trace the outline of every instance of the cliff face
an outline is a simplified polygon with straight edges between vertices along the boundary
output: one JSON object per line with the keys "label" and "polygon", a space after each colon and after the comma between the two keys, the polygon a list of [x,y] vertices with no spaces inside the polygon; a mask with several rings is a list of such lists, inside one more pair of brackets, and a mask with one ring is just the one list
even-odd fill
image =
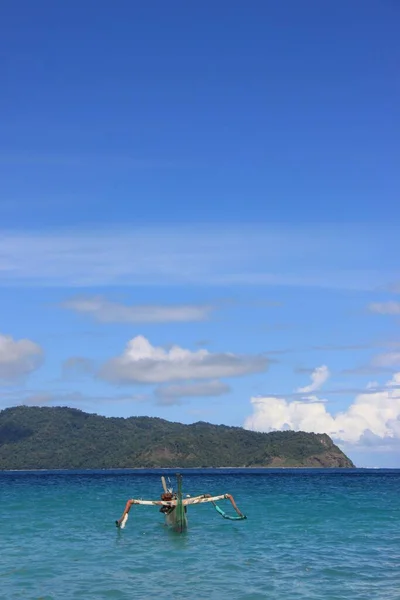
{"label": "cliff face", "polygon": [[354,466],[350,459],[337,447],[327,435],[292,431],[265,433],[251,432],[238,427],[230,427],[200,422],[190,425],[185,425],[151,417],[108,418],[65,407],[29,407],[21,406],[0,411],[0,469],[66,469],[188,467],[305,467],[350,468]]}

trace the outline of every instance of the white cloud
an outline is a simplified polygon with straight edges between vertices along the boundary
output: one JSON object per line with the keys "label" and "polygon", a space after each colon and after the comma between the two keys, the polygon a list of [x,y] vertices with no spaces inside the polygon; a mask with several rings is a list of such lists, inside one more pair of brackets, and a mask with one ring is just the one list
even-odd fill
{"label": "white cloud", "polygon": [[270,364],[267,357],[259,355],[253,356],[236,355],[231,353],[214,354],[203,349],[196,351],[192,351],[176,346],[171,347],[168,351],[160,347],[154,347],[144,336],[137,336],[128,342],[124,352],[121,356],[114,358],[105,363],[100,371],[99,376],[106,380],[117,383],[161,383],[182,380],[190,380],[213,379],[239,376],[254,373],[265,372]]}
{"label": "white cloud", "polygon": [[182,398],[195,397],[214,397],[223,395],[229,393],[230,387],[226,384],[217,380],[213,380],[209,381],[180,384],[174,384],[158,387],[155,392],[157,397],[164,403],[172,404],[174,400],[178,400]]}
{"label": "white cloud", "polygon": [[203,321],[207,319],[212,310],[212,306],[190,305],[125,305],[108,301],[99,295],[94,297],[82,297],[68,300],[62,303],[61,307],[89,316],[102,323],[151,323],[174,322],[184,322]]}
{"label": "white cloud", "polygon": [[11,382],[19,379],[27,375],[35,370],[42,364],[43,358],[43,352],[40,346],[28,339],[15,340],[10,336],[0,334],[0,380],[7,382]]}
{"label": "white cloud", "polygon": [[400,302],[388,301],[389,302],[373,303],[369,304],[369,308],[370,312],[387,315],[400,315]]}
{"label": "white cloud", "polygon": [[353,402],[346,410],[333,415],[327,409],[323,401],[309,403],[305,401],[288,401],[284,399],[275,397],[256,397],[251,399],[253,414],[245,420],[244,428],[257,431],[267,431],[288,429],[319,433],[326,433],[339,442],[350,444],[362,444],[366,437],[375,436],[381,443],[388,439],[400,439],[400,373],[396,373],[384,388],[375,392],[369,389],[364,393],[357,395]]}
{"label": "white cloud", "polygon": [[329,379],[330,373],[328,367],[323,365],[318,367],[312,372],[311,377],[312,383],[307,386],[298,388],[297,392],[304,393],[308,393],[313,392],[321,388],[322,385]]}

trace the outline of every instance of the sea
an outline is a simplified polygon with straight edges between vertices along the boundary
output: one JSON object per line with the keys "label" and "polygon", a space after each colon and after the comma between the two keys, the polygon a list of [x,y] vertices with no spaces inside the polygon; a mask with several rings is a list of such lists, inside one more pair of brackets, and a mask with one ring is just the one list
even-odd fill
{"label": "sea", "polygon": [[[181,535],[168,529],[158,508],[150,506],[133,506],[125,530],[116,529],[115,523],[129,498],[158,499],[162,490],[159,477],[163,474],[175,481],[175,470],[0,472],[0,600],[75,600],[187,599],[274,600],[400,600],[400,470],[215,469],[182,470],[184,493],[192,495],[231,493],[247,519],[240,521],[225,519],[209,504],[188,507],[189,529]],[[228,514],[233,514],[227,501],[219,503]]]}

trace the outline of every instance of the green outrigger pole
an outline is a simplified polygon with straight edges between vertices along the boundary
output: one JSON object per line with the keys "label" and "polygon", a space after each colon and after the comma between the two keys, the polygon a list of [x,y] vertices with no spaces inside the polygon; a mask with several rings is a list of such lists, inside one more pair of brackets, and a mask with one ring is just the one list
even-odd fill
{"label": "green outrigger pole", "polygon": [[[137,505],[158,506],[160,512],[164,514],[165,518],[165,523],[175,531],[180,533],[185,532],[188,526],[187,513],[187,507],[205,503],[212,503],[214,507],[223,518],[231,520],[242,520],[247,518],[238,508],[232,495],[227,493],[219,495],[213,496],[209,494],[202,494],[194,497],[187,495],[184,499],[182,489],[182,475],[177,472],[177,490],[175,493],[172,487],[167,487],[166,481],[164,476],[161,477],[163,491],[160,500],[145,500],[133,498],[127,501],[126,505],[121,517],[115,523],[119,529],[124,529],[128,519],[128,514],[132,506]],[[223,500],[229,500],[236,514],[233,516],[224,512],[216,503]]]}

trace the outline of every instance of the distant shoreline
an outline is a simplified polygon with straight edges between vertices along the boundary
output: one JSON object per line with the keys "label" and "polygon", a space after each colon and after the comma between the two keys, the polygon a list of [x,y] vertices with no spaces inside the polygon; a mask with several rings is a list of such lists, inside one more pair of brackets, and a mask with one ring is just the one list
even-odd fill
{"label": "distant shoreline", "polygon": [[163,472],[196,472],[207,471],[217,473],[224,470],[229,471],[236,471],[249,472],[253,471],[262,472],[297,471],[320,472],[338,472],[342,473],[355,472],[393,471],[394,472],[400,471],[400,467],[396,468],[374,467],[354,467],[350,468],[336,467],[214,467],[158,467],[152,468],[138,467],[132,468],[84,469],[10,469],[1,469],[0,473],[46,473],[50,472],[55,473],[62,473],[75,474],[84,473],[100,473],[115,472],[119,473],[140,472],[154,473]]}
{"label": "distant shoreline", "polygon": [[[103,469],[86,467],[81,469],[74,467],[67,467],[60,469],[55,468],[43,469],[0,469],[0,472],[17,473],[23,471],[28,472],[51,471],[205,471],[209,469],[211,471],[224,471],[233,470],[250,471],[263,470],[278,471],[288,469],[303,469],[307,470],[311,469],[315,470],[316,469],[328,471],[332,471],[336,469],[342,471],[353,471],[360,467],[110,467]],[[366,467],[371,469],[380,467]]]}

